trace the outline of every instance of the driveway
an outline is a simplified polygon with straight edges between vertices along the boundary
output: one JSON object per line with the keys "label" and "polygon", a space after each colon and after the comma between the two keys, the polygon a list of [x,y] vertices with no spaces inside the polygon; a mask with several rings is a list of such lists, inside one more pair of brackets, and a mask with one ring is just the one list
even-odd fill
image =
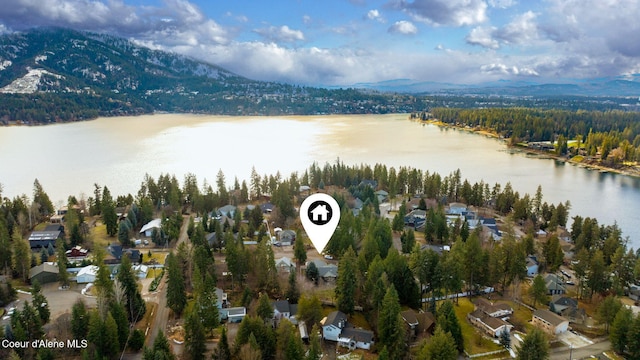
{"label": "driveway", "polygon": [[93,308],[97,306],[95,297],[87,296],[81,294],[81,290],[84,288],[85,284],[78,284],[72,281],[69,289],[63,290],[59,290],[59,283],[55,282],[55,283],[44,284],[42,287],[42,294],[46,297],[48,302],[52,320],[56,319],[59,316],[66,312],[71,312],[71,307],[75,304],[78,299],[82,299],[89,308]]}

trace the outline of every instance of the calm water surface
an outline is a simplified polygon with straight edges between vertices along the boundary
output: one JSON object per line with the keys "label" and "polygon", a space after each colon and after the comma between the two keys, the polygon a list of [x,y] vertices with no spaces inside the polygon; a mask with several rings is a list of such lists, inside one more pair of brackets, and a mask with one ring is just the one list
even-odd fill
{"label": "calm water surface", "polygon": [[24,193],[31,195],[33,180],[38,178],[57,206],[69,195],[92,194],[93,182],[108,186],[113,194],[136,193],[146,173],[156,177],[161,173],[175,174],[181,180],[185,173],[194,173],[201,183],[204,179],[213,184],[219,168],[226,174],[228,184],[235,178],[248,179],[253,165],[260,174],[275,174],[278,170],[284,176],[294,171],[303,171],[314,161],[321,163],[339,158],[347,164],[383,163],[389,166],[411,166],[445,175],[459,168],[463,176],[471,181],[483,180],[491,184],[511,182],[516,191],[534,194],[537,186],[542,185],[545,200],[552,203],[568,200],[572,203],[571,216],[577,215],[595,217],[605,224],[618,223],[635,248],[640,247],[640,179],[593,171],[547,159],[530,158],[520,153],[512,153],[499,141],[480,135],[410,122],[404,114],[394,115],[272,117],[233,117],[163,114],[136,117],[102,118],[94,121],[41,127],[0,127],[0,182],[4,186],[3,196],[11,197]]}

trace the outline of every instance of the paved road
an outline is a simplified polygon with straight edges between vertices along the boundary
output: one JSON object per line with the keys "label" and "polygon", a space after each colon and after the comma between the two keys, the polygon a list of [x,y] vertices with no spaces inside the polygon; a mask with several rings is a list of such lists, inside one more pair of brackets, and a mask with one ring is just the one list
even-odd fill
{"label": "paved road", "polygon": [[[167,325],[168,324],[169,310],[166,305],[166,273],[155,294],[150,294],[146,300],[157,303],[158,305],[153,316],[155,317],[152,323],[152,328],[149,330],[151,334],[147,338],[145,346],[152,347],[155,340],[160,330],[166,333]],[[189,220],[189,216],[185,216],[183,222],[179,238],[176,244],[176,246],[182,242],[188,242],[188,237],[187,232]],[[142,358],[142,352],[138,352],[140,353],[126,354],[120,358],[123,360],[138,360]],[[176,351],[176,347],[174,343],[174,352]]]}
{"label": "paved road", "polygon": [[[168,322],[169,310],[166,305],[166,276],[159,287],[156,295],[158,300],[157,302],[159,305],[156,311],[155,318],[151,332],[151,336],[148,337],[146,346],[151,347],[160,330],[166,331]],[[182,225],[180,235],[176,244],[176,248],[181,242],[188,242],[188,237],[187,232],[189,220],[189,216],[185,216]]]}
{"label": "paved road", "polygon": [[555,360],[565,360],[570,359],[583,359],[591,357],[593,355],[598,355],[602,353],[611,349],[610,341],[607,340],[599,342],[587,346],[572,350],[568,349],[564,349],[560,351],[550,353],[550,359]]}

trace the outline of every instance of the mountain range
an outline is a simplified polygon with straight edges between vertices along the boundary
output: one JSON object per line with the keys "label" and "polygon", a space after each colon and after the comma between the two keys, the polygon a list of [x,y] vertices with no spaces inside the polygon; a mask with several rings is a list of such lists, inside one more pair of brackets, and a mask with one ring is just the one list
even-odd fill
{"label": "mountain range", "polygon": [[[243,115],[384,113],[422,111],[434,105],[434,100],[415,95],[435,94],[439,96],[502,95],[506,97],[529,96],[583,95],[594,96],[637,96],[640,92],[640,84],[637,77],[629,81],[625,79],[602,79],[565,84],[547,84],[499,82],[476,85],[464,85],[415,81],[404,79],[375,83],[355,84],[347,89],[312,87],[252,80],[214,65],[178,54],[149,49],[126,39],[113,36],[58,28],[39,28],[23,32],[0,35],[0,124],[15,121],[43,123],[81,120],[96,117],[148,113],[156,111]],[[474,106],[472,101],[453,101],[452,106]],[[496,106],[510,106],[499,101]],[[450,106],[445,101],[435,104]]]}

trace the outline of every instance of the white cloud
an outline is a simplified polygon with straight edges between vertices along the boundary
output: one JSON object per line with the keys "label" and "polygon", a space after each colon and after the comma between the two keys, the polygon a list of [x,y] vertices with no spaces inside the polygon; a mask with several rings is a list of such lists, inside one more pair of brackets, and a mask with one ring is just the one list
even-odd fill
{"label": "white cloud", "polygon": [[286,25],[278,27],[272,26],[266,28],[256,29],[253,31],[259,34],[266,39],[272,42],[281,43],[291,43],[305,40],[303,32],[299,30],[295,30],[290,28]]}
{"label": "white cloud", "polygon": [[537,46],[540,37],[540,33],[536,19],[537,15],[530,11],[517,16],[511,22],[500,28],[494,27],[476,27],[469,33],[465,39],[468,44],[481,46],[486,48],[497,49],[503,45],[512,45]]}
{"label": "white cloud", "polygon": [[379,11],[380,10],[374,9],[367,11],[366,17],[367,19],[377,21],[381,23],[385,23],[386,21]]}
{"label": "white cloud", "polygon": [[434,25],[445,25],[458,26],[473,25],[485,22],[488,18],[486,13],[487,7],[487,3],[483,0],[415,0],[410,2],[406,0],[398,0],[392,3],[392,7],[403,10],[413,17],[417,21],[419,21]]}
{"label": "white cloud", "polygon": [[507,75],[522,76],[538,76],[539,74],[534,70],[530,68],[524,67],[520,68],[514,65],[508,66],[502,63],[492,63],[485,65],[481,66],[481,72],[489,74]]}
{"label": "white cloud", "polygon": [[418,31],[417,27],[412,23],[408,21],[402,20],[403,21],[398,21],[394,23],[390,28],[389,26],[388,32],[391,33],[407,35],[412,35],[417,33]]}
{"label": "white cloud", "polygon": [[476,27],[469,33],[465,39],[468,44],[474,45],[478,45],[487,48],[494,49],[498,49],[500,46],[498,40],[494,39],[495,27]]}
{"label": "white cloud", "polygon": [[491,7],[504,9],[509,8],[515,5],[517,1],[513,0],[489,0],[488,3]]}

